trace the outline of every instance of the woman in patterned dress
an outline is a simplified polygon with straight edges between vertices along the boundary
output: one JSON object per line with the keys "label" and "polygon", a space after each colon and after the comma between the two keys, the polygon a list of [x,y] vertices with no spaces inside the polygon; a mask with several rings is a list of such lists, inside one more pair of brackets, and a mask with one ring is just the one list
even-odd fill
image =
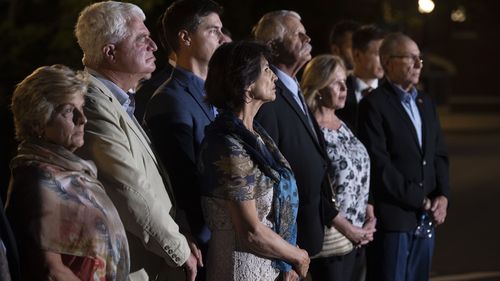
{"label": "woman in patterned dress", "polygon": [[19,249],[21,280],[94,281],[118,281],[127,280],[129,269],[129,258],[128,245],[124,228],[116,210],[97,178],[97,172],[93,163],[81,159],[72,152],[83,145],[84,126],[87,121],[83,113],[84,97],[88,84],[85,74],[60,65],[39,67],[17,86],[12,99],[12,108],[16,130],[16,136],[20,142],[17,155],[11,162],[12,175],[6,209]]}
{"label": "woman in patterned dress", "polygon": [[311,274],[313,278],[320,276],[322,280],[351,280],[356,268],[363,263],[364,255],[362,246],[372,240],[376,222],[373,211],[373,206],[368,203],[370,168],[370,161],[367,151],[363,145],[354,135],[345,123],[336,116],[335,111],[344,107],[346,98],[346,72],[343,62],[339,57],[331,55],[319,55],[309,62],[304,71],[301,82],[301,88],[308,104],[323,132],[327,148],[327,152],[333,168],[332,173],[334,195],[339,214],[334,220],[333,226],[347,237],[356,246],[353,251],[342,256],[333,256],[328,254],[327,247],[329,240],[328,229],[326,229],[323,250],[311,259]]}
{"label": "woman in patterned dress", "polygon": [[207,127],[200,154],[199,166],[202,180],[202,205],[206,221],[212,233],[207,260],[207,280],[276,280],[280,274],[287,280],[297,280],[298,276],[305,277],[308,269],[309,259],[307,252],[296,246],[296,219],[298,204],[298,195],[295,180],[289,165],[277,148],[273,141],[258,123],[254,122],[254,117],[261,105],[275,99],[275,77],[267,61],[269,54],[267,47],[258,43],[243,41],[225,44],[218,48],[211,59],[205,87],[207,92],[207,101],[218,109],[218,115],[212,124]]}

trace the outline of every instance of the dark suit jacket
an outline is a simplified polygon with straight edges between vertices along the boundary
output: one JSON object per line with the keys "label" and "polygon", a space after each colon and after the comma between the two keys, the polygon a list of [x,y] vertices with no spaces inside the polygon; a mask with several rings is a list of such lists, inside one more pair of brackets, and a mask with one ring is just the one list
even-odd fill
{"label": "dark suit jacket", "polygon": [[433,198],[439,195],[449,196],[449,167],[447,150],[445,146],[435,105],[429,97],[419,92],[416,103],[420,113],[422,122],[422,149],[418,143],[416,131],[396,92],[390,83],[385,82],[360,102],[359,117],[359,134],[371,157],[371,196],[375,205],[375,211],[377,218],[377,229],[385,231],[410,231],[416,227],[418,215],[425,197]]}
{"label": "dark suit jacket", "polygon": [[148,80],[142,82],[138,88],[135,95],[135,107],[134,114],[139,123],[143,122],[144,117],[147,107],[149,101],[157,89],[165,82],[170,79],[173,72],[174,67],[169,63],[167,63],[164,68],[160,71],[156,73]]}
{"label": "dark suit jacket", "polygon": [[324,233],[324,225],[329,223],[337,213],[334,205],[331,201],[331,190],[328,184],[327,173],[329,162],[326,155],[323,136],[311,112],[309,113],[313,120],[314,128],[319,139],[319,143],[315,138],[304,113],[294,99],[291,93],[280,80],[276,80],[276,100],[263,105],[256,116],[256,121],[262,125],[276,143],[279,149],[288,161],[295,175],[299,192],[299,205],[297,221],[298,225],[298,233],[297,244],[311,255],[314,255],[320,251],[322,246]]}
{"label": "dark suit jacket", "polygon": [[206,233],[202,236],[202,231],[206,231],[201,208],[200,198],[199,177],[196,164],[200,149],[200,144],[204,137],[204,129],[214,118],[213,109],[204,101],[204,94],[191,83],[190,77],[175,69],[170,80],[161,86],[155,93],[148,105],[145,117],[146,126],[150,131],[153,144],[170,177],[178,205],[185,211],[192,233],[204,242],[209,238]]}
{"label": "dark suit jacket", "polygon": [[[347,95],[345,104],[344,108],[336,111],[337,116],[345,122],[351,130],[357,135],[358,127],[359,127],[358,123],[359,123],[358,119],[359,113],[359,104],[357,100],[355,92],[356,86],[356,76],[351,74],[347,77],[346,81],[347,91]],[[379,85],[383,84],[383,79],[379,79],[378,84]]]}

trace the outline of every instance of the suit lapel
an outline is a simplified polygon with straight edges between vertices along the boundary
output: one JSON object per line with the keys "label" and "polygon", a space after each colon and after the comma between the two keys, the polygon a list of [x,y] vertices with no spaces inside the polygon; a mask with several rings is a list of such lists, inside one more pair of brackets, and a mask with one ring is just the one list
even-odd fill
{"label": "suit lapel", "polygon": [[106,96],[116,110],[120,114],[120,118],[125,121],[129,128],[130,128],[143,144],[146,149],[157,166],[158,165],[157,160],[151,148],[151,143],[147,135],[134,117],[131,118],[126,112],[118,101],[112,93],[106,86],[93,76],[91,74],[91,82],[100,90],[102,94]]}
{"label": "suit lapel", "polygon": [[388,91],[388,96],[387,94],[389,104],[400,114],[396,114],[402,118],[408,129],[410,131],[417,146],[422,151],[419,143],[417,133],[412,121],[411,120],[403,106],[397,94],[390,84],[391,83],[385,83],[386,90]]}
{"label": "suit lapel", "polygon": [[215,117],[212,109],[207,103],[204,99],[205,95],[200,90],[193,86],[193,83],[190,83],[189,77],[185,75],[180,71],[175,71],[174,69],[174,73],[175,79],[176,79],[184,86],[186,91],[196,102],[202,110],[208,119],[208,120],[213,121]]}
{"label": "suit lapel", "polygon": [[[286,102],[290,105],[301,121],[306,129],[308,133],[320,150],[321,152],[321,146],[318,141],[316,136],[319,137],[318,133],[313,132],[314,128],[310,126],[306,116],[300,107],[295,100],[292,95],[293,95],[279,79],[276,82],[276,90],[277,94],[281,95]],[[314,116],[306,105],[306,110],[308,110],[309,115],[313,120]],[[311,120],[314,127],[315,121]]]}
{"label": "suit lapel", "polygon": [[[355,92],[355,76],[353,75],[349,75],[346,80],[347,91],[347,95],[346,102],[348,102],[351,107],[355,108],[356,112],[358,105],[357,100]],[[346,103],[345,107],[348,106]]]}

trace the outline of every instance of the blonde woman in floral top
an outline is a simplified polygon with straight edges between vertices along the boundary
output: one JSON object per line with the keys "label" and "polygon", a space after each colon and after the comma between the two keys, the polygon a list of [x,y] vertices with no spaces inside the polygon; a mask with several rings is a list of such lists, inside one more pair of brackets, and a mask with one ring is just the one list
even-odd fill
{"label": "blonde woman in floral top", "polygon": [[322,129],[327,147],[327,152],[333,168],[331,174],[335,199],[339,214],[334,220],[333,226],[347,237],[356,246],[354,250],[342,256],[332,256],[326,249],[329,242],[328,228],[325,232],[325,239],[322,252],[311,259],[310,271],[313,278],[319,278],[323,280],[351,280],[356,268],[363,263],[364,256],[362,246],[372,240],[376,222],[373,212],[373,207],[368,203],[370,168],[370,161],[367,151],[363,145],[353,134],[346,124],[336,116],[335,111],[344,107],[346,98],[346,72],[343,62],[339,57],[331,55],[320,55],[311,60],[306,67],[301,82],[301,87],[310,108]]}
{"label": "blonde woman in floral top", "polygon": [[72,152],[83,145],[83,131],[86,119],[83,113],[84,97],[88,83],[85,75],[63,66],[55,66],[40,67],[18,85],[13,95],[12,108],[16,129],[16,136],[21,142],[18,148],[18,153],[11,163],[12,174],[7,205],[7,214],[18,242],[20,261],[21,280],[94,281],[118,281],[127,280],[129,271],[129,250],[124,228],[116,210],[97,178],[97,172],[93,163],[81,159]]}

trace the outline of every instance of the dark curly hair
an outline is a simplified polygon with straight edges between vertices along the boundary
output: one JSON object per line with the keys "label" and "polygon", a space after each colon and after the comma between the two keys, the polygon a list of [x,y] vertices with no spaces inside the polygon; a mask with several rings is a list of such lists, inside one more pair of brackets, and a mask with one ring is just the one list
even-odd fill
{"label": "dark curly hair", "polygon": [[252,83],[256,81],[261,74],[261,58],[270,59],[271,51],[266,45],[252,41],[239,41],[224,44],[218,48],[210,59],[205,87],[207,95],[206,98],[209,103],[221,110],[225,110],[235,112],[241,111],[245,102],[245,91]]}

